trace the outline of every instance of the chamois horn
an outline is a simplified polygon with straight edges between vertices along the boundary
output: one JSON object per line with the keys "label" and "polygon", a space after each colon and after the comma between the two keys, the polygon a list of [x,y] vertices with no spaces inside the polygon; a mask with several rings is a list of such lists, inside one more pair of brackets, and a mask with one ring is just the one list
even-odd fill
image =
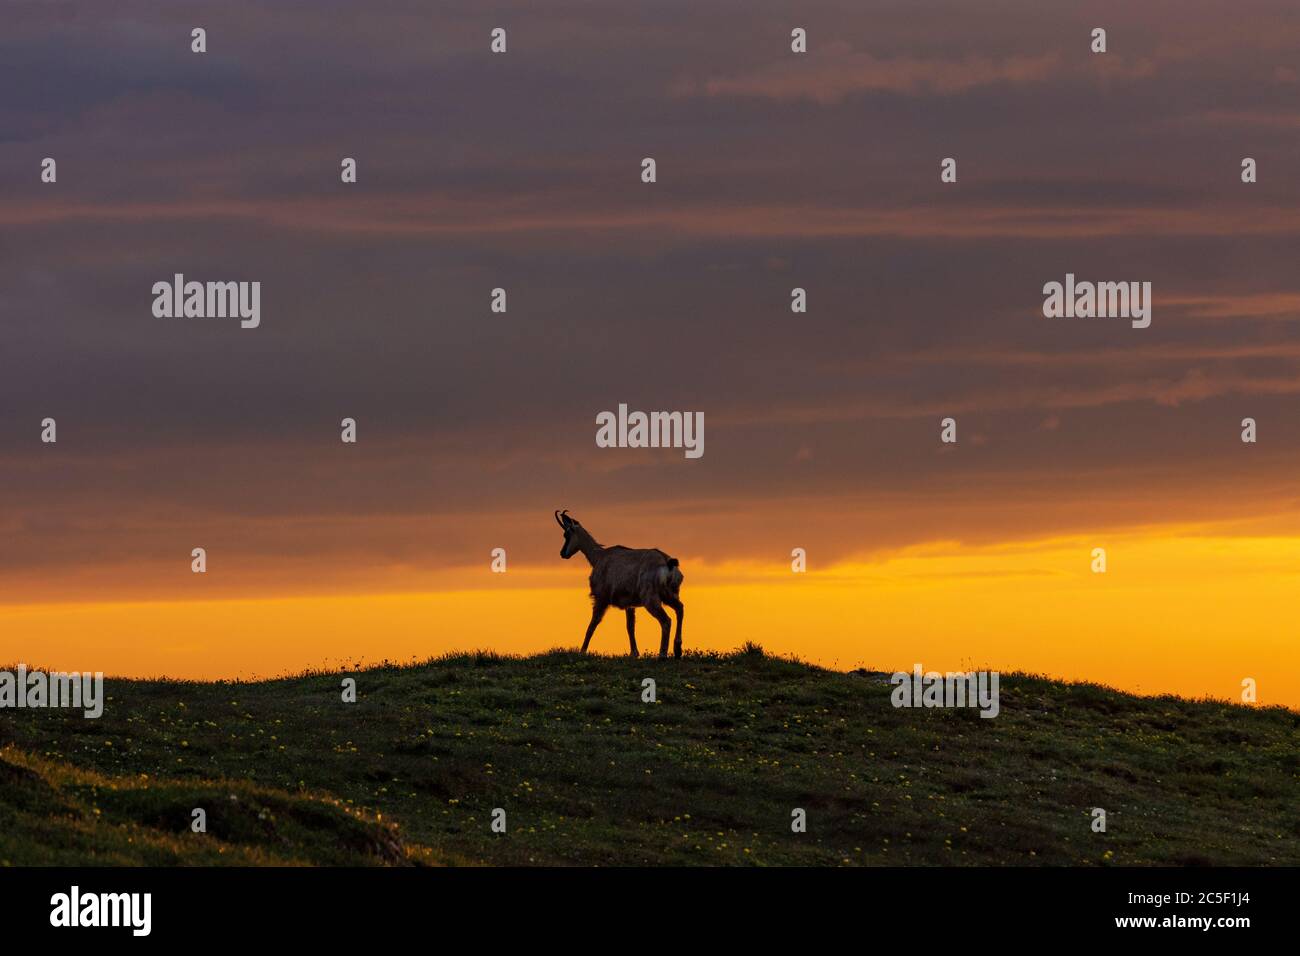
{"label": "chamois horn", "polygon": [[562,530],[568,530],[569,524],[573,519],[569,518],[566,509],[562,512],[558,511],[555,512],[555,517]]}

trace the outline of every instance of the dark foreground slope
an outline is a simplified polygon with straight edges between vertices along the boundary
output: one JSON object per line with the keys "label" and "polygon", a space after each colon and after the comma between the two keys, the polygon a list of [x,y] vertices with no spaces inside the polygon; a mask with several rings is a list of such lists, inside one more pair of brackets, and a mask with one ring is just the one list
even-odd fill
{"label": "dark foreground slope", "polygon": [[[1138,698],[1095,686],[1003,676],[999,717],[981,720],[975,711],[894,709],[882,677],[831,672],[754,653],[660,661],[554,653],[528,658],[461,655],[418,665],[252,683],[108,681],[106,711],[99,721],[56,710],[0,712],[0,864],[88,863],[903,864],[1300,864],[1300,713],[1170,698]],[[358,702],[341,701],[342,678],[357,680]],[[195,807],[207,811],[207,835],[189,829]],[[658,703],[642,703],[642,680],[656,679]],[[792,809],[807,811],[807,833],[791,832]],[[1093,807],[1106,809],[1107,833],[1092,832]],[[493,808],[505,809],[507,833],[490,830]]]}

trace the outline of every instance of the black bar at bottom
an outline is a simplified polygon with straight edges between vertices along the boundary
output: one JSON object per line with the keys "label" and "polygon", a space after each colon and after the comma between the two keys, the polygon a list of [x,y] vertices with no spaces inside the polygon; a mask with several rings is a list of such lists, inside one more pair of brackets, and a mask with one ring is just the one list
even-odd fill
{"label": "black bar at bottom", "polygon": [[[0,869],[0,905],[6,942],[37,935],[78,933],[81,940],[242,942],[248,940],[337,943],[350,938],[375,942],[375,933],[443,933],[457,926],[485,933],[484,942],[534,946],[549,939],[593,942],[587,932],[595,921],[634,935],[671,933],[674,921],[689,919],[692,935],[762,938],[775,929],[822,933],[832,929],[874,935],[945,933],[949,930],[1050,931],[1060,938],[1127,935],[1184,940],[1196,935],[1228,943],[1258,929],[1281,931],[1296,871],[1271,869],[654,869],[102,869]],[[73,886],[83,908],[88,895],[149,893],[149,936],[137,936],[133,927],[54,927],[51,922],[63,893],[70,915]],[[142,924],[143,905],[133,912]]]}

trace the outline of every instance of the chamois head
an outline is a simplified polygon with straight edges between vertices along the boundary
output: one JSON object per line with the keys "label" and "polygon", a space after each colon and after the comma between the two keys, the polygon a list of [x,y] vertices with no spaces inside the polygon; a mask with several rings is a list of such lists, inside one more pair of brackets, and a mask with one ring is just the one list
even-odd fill
{"label": "chamois head", "polygon": [[555,515],[557,522],[565,533],[564,542],[559,555],[567,560],[580,551],[579,531],[583,530],[578,521],[568,516],[567,509],[562,512],[556,510]]}

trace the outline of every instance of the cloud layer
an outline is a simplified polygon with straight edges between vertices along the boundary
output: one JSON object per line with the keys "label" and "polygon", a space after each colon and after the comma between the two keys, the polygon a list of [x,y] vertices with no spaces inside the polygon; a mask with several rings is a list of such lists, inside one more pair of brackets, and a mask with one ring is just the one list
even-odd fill
{"label": "cloud layer", "polygon": [[[1163,522],[1254,521],[1295,511],[1300,227],[1295,152],[1300,24],[1291,5],[1107,4],[1082,15],[1025,1],[987,11],[948,1],[919,16],[913,3],[747,4],[743,23],[723,5],[529,4],[318,3],[226,4],[11,4],[0,49],[0,269],[4,375],[0,377],[0,604],[32,594],[166,593],[183,585],[163,570],[202,538],[246,570],[239,587],[411,583],[419,570],[480,563],[489,548],[508,541],[526,563],[552,560],[551,508],[569,506],[630,544],[665,541],[705,562],[782,559],[794,540],[834,560],[935,540],[994,541]],[[705,412],[706,457],[595,448],[595,414],[619,405]],[[150,286],[174,275],[263,283],[263,326],[152,317]],[[1065,276],[1153,282],[1154,324],[1043,319],[1041,286]],[[939,446],[939,418],[958,417],[959,445]],[[487,54],[491,27],[508,28],[509,54]],[[1107,26],[1110,53],[1088,53],[1089,30]],[[791,26],[808,28],[809,54],[789,53]],[[189,53],[189,29],[206,27],[210,53]],[[1261,423],[1258,446],[1237,439],[1244,416]],[[342,417],[358,420],[359,445],[338,442]],[[38,443],[43,417],[58,419],[58,445]],[[338,182],[342,157],[358,159],[359,183]],[[808,289],[809,313],[790,313],[791,287]],[[939,183],[939,160],[958,159],[958,183]],[[659,183],[639,182],[643,156],[658,159]],[[1243,156],[1259,161],[1259,183],[1239,182]],[[508,289],[509,313],[490,313],[489,291]],[[39,183],[44,156],[58,159],[58,184]]]}

